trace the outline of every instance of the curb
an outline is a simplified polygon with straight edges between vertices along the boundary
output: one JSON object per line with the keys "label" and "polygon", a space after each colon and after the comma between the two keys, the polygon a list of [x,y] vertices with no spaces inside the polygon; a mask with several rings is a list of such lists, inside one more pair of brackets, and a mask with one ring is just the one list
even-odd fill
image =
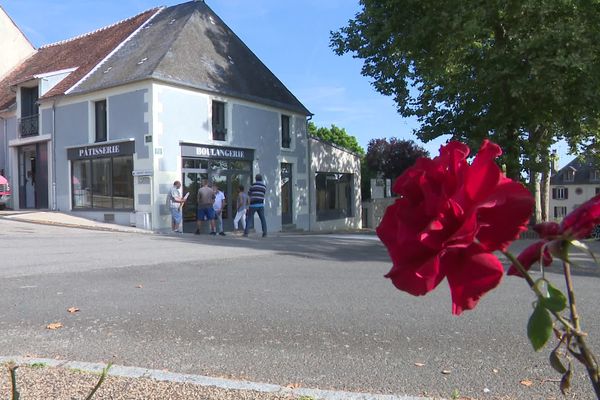
{"label": "curb", "polygon": [[[304,388],[293,389],[273,384],[211,377],[207,376],[175,373],[137,367],[132,367],[112,365],[107,375],[126,378],[143,378],[169,382],[188,383],[203,386],[211,386],[223,389],[253,391],[271,393],[279,393],[290,394],[325,400],[433,400],[433,398],[362,393]],[[103,371],[107,364],[57,360],[53,359],[0,356],[0,363],[14,362],[18,365],[44,364],[45,366],[58,368],[75,369],[85,372],[97,374]]]}

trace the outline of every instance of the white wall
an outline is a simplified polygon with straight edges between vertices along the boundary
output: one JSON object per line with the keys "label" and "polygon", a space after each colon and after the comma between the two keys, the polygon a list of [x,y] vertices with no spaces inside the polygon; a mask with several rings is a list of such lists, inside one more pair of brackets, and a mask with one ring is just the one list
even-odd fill
{"label": "white wall", "polygon": [[[311,191],[311,216],[310,231],[332,231],[352,229],[360,229],[362,224],[361,190],[360,159],[357,155],[333,146],[315,139],[310,139],[311,181],[310,179]],[[315,172],[325,172],[348,173],[353,174],[353,188],[354,194],[353,213],[353,217],[334,220],[316,221],[316,197]]]}
{"label": "white wall", "polygon": [[2,49],[2,55],[0,58],[0,77],[2,77],[9,72],[21,62],[35,51],[33,47],[20,30],[2,8],[0,6],[0,49]]}

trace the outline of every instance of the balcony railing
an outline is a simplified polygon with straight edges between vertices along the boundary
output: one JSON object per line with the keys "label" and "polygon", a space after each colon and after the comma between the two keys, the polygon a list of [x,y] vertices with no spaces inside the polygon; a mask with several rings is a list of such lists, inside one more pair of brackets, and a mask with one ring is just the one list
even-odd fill
{"label": "balcony railing", "polygon": [[39,114],[27,116],[19,119],[19,134],[21,138],[35,136],[39,135]]}

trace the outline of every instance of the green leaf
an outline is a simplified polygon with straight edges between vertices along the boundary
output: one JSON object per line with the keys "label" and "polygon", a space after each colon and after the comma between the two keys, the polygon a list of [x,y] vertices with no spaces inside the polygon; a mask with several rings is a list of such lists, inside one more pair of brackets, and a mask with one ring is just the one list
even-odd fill
{"label": "green leaf", "polygon": [[563,374],[567,373],[567,369],[563,364],[558,355],[558,351],[559,349],[558,348],[551,352],[551,353],[549,357],[550,364],[554,370],[555,370],[561,374]]}
{"label": "green leaf", "polygon": [[573,373],[570,365],[569,368],[566,373],[564,373],[560,383],[560,389],[564,396],[567,392],[570,388],[571,384],[571,379],[573,375]]}
{"label": "green leaf", "polygon": [[549,282],[547,282],[547,297],[541,297],[541,304],[547,309],[554,312],[559,312],[565,309],[567,305],[567,301],[566,297],[560,290],[556,288]]}
{"label": "green leaf", "polygon": [[598,260],[592,250],[584,243],[578,240],[571,240],[570,242],[574,247],[578,248],[583,251],[593,259],[596,264],[598,264]]}
{"label": "green leaf", "polygon": [[552,334],[552,321],[551,316],[547,309],[539,302],[535,308],[528,322],[527,329],[527,335],[535,351],[540,350],[547,342]]}

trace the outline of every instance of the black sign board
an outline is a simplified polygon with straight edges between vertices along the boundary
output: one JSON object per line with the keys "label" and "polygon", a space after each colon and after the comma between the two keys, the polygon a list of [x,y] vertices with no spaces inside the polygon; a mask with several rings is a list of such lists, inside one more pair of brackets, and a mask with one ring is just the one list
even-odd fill
{"label": "black sign board", "polygon": [[69,160],[75,160],[88,159],[112,157],[128,155],[132,155],[135,151],[135,141],[125,141],[127,142],[107,143],[99,145],[91,145],[80,147],[67,149]]}

